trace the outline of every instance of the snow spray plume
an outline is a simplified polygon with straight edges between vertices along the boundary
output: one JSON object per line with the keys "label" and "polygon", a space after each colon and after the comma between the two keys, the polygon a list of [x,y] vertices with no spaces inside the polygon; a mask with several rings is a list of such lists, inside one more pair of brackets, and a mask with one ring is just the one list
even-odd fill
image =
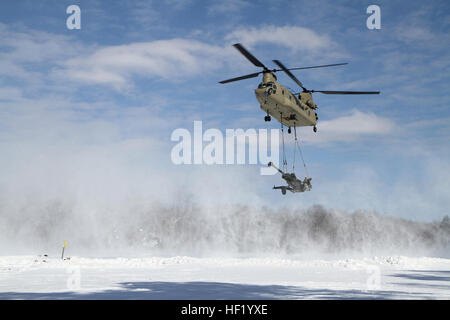
{"label": "snow spray plume", "polygon": [[187,196],[178,200],[176,204],[166,205],[159,203],[134,202],[108,209],[86,210],[70,202],[54,201],[37,205],[36,203],[8,209],[0,205],[0,249],[3,254],[11,254],[25,248],[42,254],[41,250],[58,250],[63,238],[71,242],[71,254],[94,254],[98,255],[119,254],[222,256],[271,256],[298,257],[310,255],[417,255],[450,256],[450,220],[447,216],[440,222],[423,223],[383,216],[376,213],[357,211],[349,214],[326,209],[321,206],[314,206],[308,209],[274,209],[234,205],[216,208],[198,206]]}

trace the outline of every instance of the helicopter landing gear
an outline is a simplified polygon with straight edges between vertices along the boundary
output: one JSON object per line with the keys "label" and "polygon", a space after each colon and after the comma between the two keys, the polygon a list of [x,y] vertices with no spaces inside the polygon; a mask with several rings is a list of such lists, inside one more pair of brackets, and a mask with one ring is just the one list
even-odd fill
{"label": "helicopter landing gear", "polygon": [[270,122],[271,121],[271,117],[268,115],[264,117],[264,121],[266,122]]}
{"label": "helicopter landing gear", "polygon": [[292,134],[290,133],[292,132],[290,126],[288,129],[288,134]]}
{"label": "helicopter landing gear", "polygon": [[313,128],[314,133],[315,132],[317,132],[317,127],[315,125]]}

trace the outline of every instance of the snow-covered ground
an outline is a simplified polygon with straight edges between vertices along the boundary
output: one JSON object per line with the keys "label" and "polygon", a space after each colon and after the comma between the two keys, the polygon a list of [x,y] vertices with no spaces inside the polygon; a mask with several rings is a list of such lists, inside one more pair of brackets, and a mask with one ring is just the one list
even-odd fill
{"label": "snow-covered ground", "polygon": [[198,258],[188,257],[102,258],[74,257],[63,261],[55,257],[35,256],[0,256],[0,299],[356,299],[450,299],[450,259],[422,257],[411,257],[399,256],[356,259],[317,259],[295,260],[276,258]]}

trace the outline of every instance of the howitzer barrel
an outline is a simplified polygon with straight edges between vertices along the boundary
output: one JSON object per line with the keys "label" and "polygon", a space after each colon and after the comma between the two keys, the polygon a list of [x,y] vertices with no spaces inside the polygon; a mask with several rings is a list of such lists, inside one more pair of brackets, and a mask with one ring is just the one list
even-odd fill
{"label": "howitzer barrel", "polygon": [[271,166],[275,168],[276,170],[282,174],[283,174],[285,173],[281,170],[271,162],[268,163],[269,168]]}

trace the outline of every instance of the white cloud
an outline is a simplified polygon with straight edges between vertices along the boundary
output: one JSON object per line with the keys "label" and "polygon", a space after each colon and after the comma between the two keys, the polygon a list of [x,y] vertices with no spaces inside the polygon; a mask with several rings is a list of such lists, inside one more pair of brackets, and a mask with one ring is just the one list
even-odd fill
{"label": "white cloud", "polygon": [[172,80],[178,80],[188,77],[210,72],[223,65],[223,61],[226,57],[221,47],[206,44],[195,40],[173,39],[169,40],[162,40],[107,47],[100,49],[91,54],[71,59],[62,64],[63,69],[59,70],[58,74],[76,81],[98,84],[109,84],[119,89],[131,83],[131,78],[135,76],[156,77]]}
{"label": "white cloud", "polygon": [[43,31],[29,30],[25,30],[28,32],[21,32],[13,31],[5,25],[0,23],[0,37],[2,40],[0,44],[5,50],[0,52],[0,57],[3,59],[20,63],[35,63],[52,61],[52,59],[60,59],[75,54],[80,49],[80,45],[76,42],[72,42],[70,38],[64,36],[48,33]]}
{"label": "white cloud", "polygon": [[[48,91],[56,84],[50,80],[48,76],[54,66],[71,57],[76,56],[87,50],[92,50],[90,46],[81,43],[68,36],[58,35],[43,31],[24,28],[13,28],[4,24],[0,23],[0,77],[7,83],[11,83],[11,80],[21,83],[21,91],[28,93],[33,92],[38,93],[43,90]],[[58,85],[64,84],[64,82],[60,82]]]}
{"label": "white cloud", "polygon": [[413,26],[406,27],[406,28],[404,26],[396,28],[396,33],[399,39],[406,42],[418,42],[429,41],[435,39],[435,34],[429,30],[423,27]]}
{"label": "white cloud", "polygon": [[308,130],[303,136],[303,140],[312,143],[348,142],[360,140],[365,137],[387,135],[393,132],[395,127],[394,121],[390,119],[381,117],[371,113],[364,113],[354,109],[351,114],[330,120],[319,121],[317,125],[319,131],[315,134]]}
{"label": "white cloud", "polygon": [[267,25],[259,28],[240,28],[232,32],[226,36],[226,40],[232,42],[240,42],[248,46],[252,46],[261,43],[269,43],[289,48],[295,51],[315,51],[323,49],[328,49],[335,46],[335,43],[326,35],[321,35],[310,29],[297,26],[286,26],[282,27],[271,25]]}
{"label": "white cloud", "polygon": [[[70,59],[61,64],[62,68],[54,72],[57,76],[67,78],[81,83],[110,85],[119,90],[132,86],[132,78],[138,76],[162,78],[176,81],[188,77],[211,73],[238,56],[231,54],[232,48],[228,42],[224,47],[208,44],[197,40],[169,39],[123,45],[104,47],[93,52]],[[330,52],[337,46],[325,35],[320,35],[309,29],[300,27],[286,27],[267,26],[261,28],[239,29],[227,35],[225,40],[234,42],[238,41],[250,46],[259,43],[271,43],[289,48],[297,51]]]}
{"label": "white cloud", "polygon": [[249,6],[249,3],[247,1],[239,0],[228,0],[226,1],[214,1],[208,9],[208,13],[211,14],[235,14],[244,8]]}
{"label": "white cloud", "polygon": [[[51,84],[65,84],[69,81],[84,84],[98,84],[110,86],[120,91],[132,87],[136,77],[161,78],[166,80],[177,81],[201,75],[207,75],[225,66],[232,66],[231,61],[242,61],[228,42],[223,45],[213,45],[199,40],[174,39],[139,42],[121,45],[100,47],[80,43],[67,36],[55,35],[40,31],[19,32],[13,31],[6,25],[0,23],[0,35],[2,39],[0,55],[0,74],[19,79],[28,83],[35,82],[34,89]],[[310,29],[299,27],[288,27],[266,26],[261,28],[237,29],[226,36],[227,41],[240,41],[249,46],[259,43],[270,43],[300,51],[315,54],[331,52],[335,46],[328,36],[318,34]]]}
{"label": "white cloud", "polygon": [[14,100],[18,100],[22,98],[22,92],[19,88],[15,87],[0,87],[0,101],[4,100],[9,101]]}

